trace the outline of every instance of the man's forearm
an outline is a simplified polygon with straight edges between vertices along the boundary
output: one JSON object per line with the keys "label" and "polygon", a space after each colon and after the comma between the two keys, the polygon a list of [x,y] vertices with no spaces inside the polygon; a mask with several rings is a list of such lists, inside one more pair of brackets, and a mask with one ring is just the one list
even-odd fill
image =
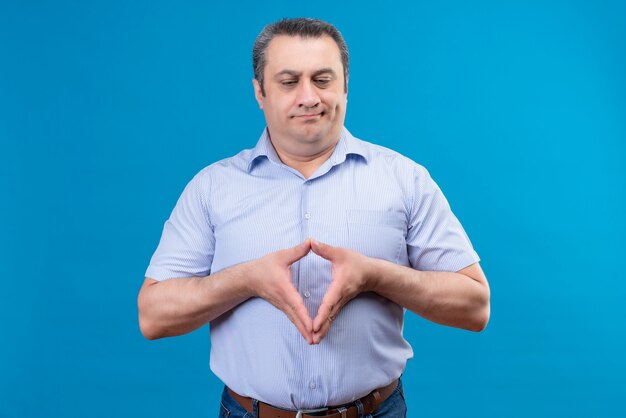
{"label": "man's forearm", "polygon": [[490,293],[487,281],[478,263],[458,272],[444,272],[418,271],[408,267],[401,266],[382,260],[372,260],[372,290],[417,314],[431,321],[441,324],[474,331],[480,331],[484,329],[489,319],[490,309]]}
{"label": "man's forearm", "polygon": [[141,331],[146,338],[153,339],[184,334],[192,331],[207,323],[252,297],[259,297],[270,303],[285,314],[309,343],[313,344],[312,331],[312,321],[301,297],[293,284],[291,274],[291,265],[307,255],[311,248],[310,239],[294,247],[276,251],[260,258],[236,265],[206,277],[173,279],[160,282],[147,277],[138,296],[139,320]]}
{"label": "man's forearm", "polygon": [[244,264],[240,264],[206,277],[177,278],[159,282],[147,278],[139,294],[138,300],[139,320],[141,331],[146,338],[151,339],[180,335],[190,332],[200,327],[253,296],[245,285],[248,266]]}

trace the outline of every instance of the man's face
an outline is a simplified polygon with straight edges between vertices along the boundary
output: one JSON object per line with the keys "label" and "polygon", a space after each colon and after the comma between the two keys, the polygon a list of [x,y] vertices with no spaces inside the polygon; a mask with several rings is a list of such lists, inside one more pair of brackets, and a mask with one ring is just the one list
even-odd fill
{"label": "man's face", "polygon": [[254,79],[255,93],[259,105],[264,112],[270,135],[275,146],[283,147],[291,153],[304,152],[334,145],[338,140],[344,123],[347,99],[347,93],[344,88],[343,68],[339,49],[331,37],[309,38],[281,36],[273,38],[266,51],[266,65],[264,71],[264,84],[265,96],[263,96],[258,82]]}

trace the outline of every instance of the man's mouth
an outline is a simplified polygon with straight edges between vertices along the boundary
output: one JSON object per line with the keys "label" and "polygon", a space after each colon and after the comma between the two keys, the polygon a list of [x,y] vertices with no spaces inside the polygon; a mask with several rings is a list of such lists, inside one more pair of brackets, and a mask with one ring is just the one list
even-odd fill
{"label": "man's mouth", "polygon": [[321,113],[309,114],[297,115],[293,116],[293,117],[305,119],[312,119],[317,117],[320,116],[320,117],[324,115],[326,113],[324,112],[319,112]]}

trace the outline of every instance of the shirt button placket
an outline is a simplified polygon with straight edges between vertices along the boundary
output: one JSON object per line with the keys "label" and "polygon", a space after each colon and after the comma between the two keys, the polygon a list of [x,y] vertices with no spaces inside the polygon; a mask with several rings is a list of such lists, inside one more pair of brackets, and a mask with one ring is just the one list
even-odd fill
{"label": "shirt button placket", "polygon": [[[301,189],[301,215],[304,219],[300,218],[301,222],[302,241],[306,239],[310,236],[310,226],[309,221],[311,217],[309,210],[309,205],[308,198],[310,182],[305,180]],[[305,267],[304,273],[298,282],[298,288],[305,300],[310,299],[310,292],[307,290],[303,290],[308,288],[308,277]],[[304,305],[309,309],[311,309],[307,300]],[[308,265],[308,261],[302,260],[303,265]]]}
{"label": "shirt button placket", "polygon": [[311,214],[309,206],[309,191],[310,183],[309,181],[305,181],[302,186],[301,191],[301,208],[302,212],[301,213],[304,219],[302,226],[302,231],[304,236],[303,239],[305,239],[309,236],[310,232],[308,221],[311,219]]}

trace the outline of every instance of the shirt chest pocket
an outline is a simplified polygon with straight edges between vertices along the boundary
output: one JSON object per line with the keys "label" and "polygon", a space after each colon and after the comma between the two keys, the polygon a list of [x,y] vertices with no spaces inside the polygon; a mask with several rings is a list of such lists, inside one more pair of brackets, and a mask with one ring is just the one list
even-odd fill
{"label": "shirt chest pocket", "polygon": [[397,262],[402,251],[406,251],[406,217],[403,212],[395,211],[360,210],[350,210],[348,213],[348,219],[349,247],[367,256],[377,258],[384,259],[393,262]]}

